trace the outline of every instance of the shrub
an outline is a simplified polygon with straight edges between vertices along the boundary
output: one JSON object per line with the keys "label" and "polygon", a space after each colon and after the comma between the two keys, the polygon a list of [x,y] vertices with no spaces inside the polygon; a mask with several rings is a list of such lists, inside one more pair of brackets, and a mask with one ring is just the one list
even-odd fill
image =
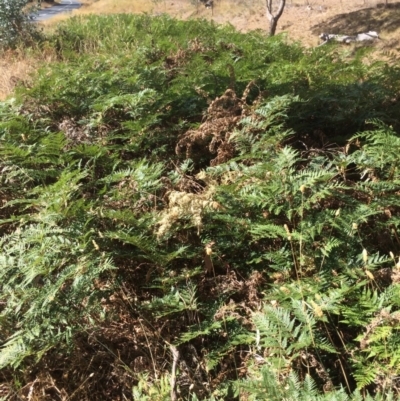
{"label": "shrub", "polygon": [[30,43],[38,38],[38,34],[39,32],[36,25],[32,24],[32,16],[35,8],[30,7],[28,11],[27,6],[27,0],[3,0],[0,4],[0,49],[6,49],[15,47],[21,41],[26,44]]}

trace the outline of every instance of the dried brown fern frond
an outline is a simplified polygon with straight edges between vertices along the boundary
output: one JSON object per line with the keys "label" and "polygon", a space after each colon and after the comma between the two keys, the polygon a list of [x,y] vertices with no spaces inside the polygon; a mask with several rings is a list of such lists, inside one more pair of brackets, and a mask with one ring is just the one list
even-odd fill
{"label": "dried brown fern frond", "polygon": [[185,152],[187,158],[193,158],[193,155],[200,156],[205,153],[208,155],[209,153],[218,155],[209,164],[216,165],[226,162],[234,156],[235,152],[234,144],[229,141],[230,135],[237,126],[242,118],[250,113],[250,107],[247,106],[246,99],[254,83],[252,80],[246,88],[241,99],[232,88],[226,90],[224,94],[212,101],[206,113],[205,121],[196,129],[188,130],[178,142],[176,146],[176,153],[179,155]]}
{"label": "dried brown fern frond", "polygon": [[173,54],[172,54],[165,58],[164,62],[164,66],[166,70],[170,70],[178,68],[182,66],[187,60],[189,53],[189,52],[185,50],[180,48]]}

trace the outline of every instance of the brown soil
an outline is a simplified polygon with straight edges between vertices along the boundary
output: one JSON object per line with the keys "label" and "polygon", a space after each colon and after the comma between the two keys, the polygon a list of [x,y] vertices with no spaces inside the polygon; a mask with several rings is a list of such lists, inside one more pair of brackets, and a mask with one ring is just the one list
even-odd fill
{"label": "brown soil", "polygon": [[41,3],[40,7],[43,9],[51,7],[57,4],[57,2],[53,0],[43,0]]}

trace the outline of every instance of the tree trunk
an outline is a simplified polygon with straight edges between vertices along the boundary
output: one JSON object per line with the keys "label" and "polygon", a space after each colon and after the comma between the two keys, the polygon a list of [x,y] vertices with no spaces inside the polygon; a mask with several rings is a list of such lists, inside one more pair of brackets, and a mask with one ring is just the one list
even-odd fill
{"label": "tree trunk", "polygon": [[274,17],[272,17],[269,21],[269,36],[274,36],[276,31],[278,20]]}
{"label": "tree trunk", "polygon": [[277,12],[275,13],[274,14],[273,7],[273,2],[276,0],[266,0],[266,12],[267,20],[268,18],[270,24],[269,31],[269,35],[272,36],[275,34],[277,26],[278,21],[282,14],[286,3],[286,0],[278,0],[280,1]]}

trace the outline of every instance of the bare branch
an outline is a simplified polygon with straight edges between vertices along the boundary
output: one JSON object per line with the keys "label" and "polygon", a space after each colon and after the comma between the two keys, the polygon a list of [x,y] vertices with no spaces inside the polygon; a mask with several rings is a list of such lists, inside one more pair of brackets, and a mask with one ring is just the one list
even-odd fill
{"label": "bare branch", "polygon": [[269,33],[271,36],[275,34],[276,29],[278,21],[282,14],[283,13],[286,2],[286,0],[280,0],[279,6],[277,11],[274,15],[273,8],[273,1],[275,0],[266,0],[266,16],[270,23]]}

